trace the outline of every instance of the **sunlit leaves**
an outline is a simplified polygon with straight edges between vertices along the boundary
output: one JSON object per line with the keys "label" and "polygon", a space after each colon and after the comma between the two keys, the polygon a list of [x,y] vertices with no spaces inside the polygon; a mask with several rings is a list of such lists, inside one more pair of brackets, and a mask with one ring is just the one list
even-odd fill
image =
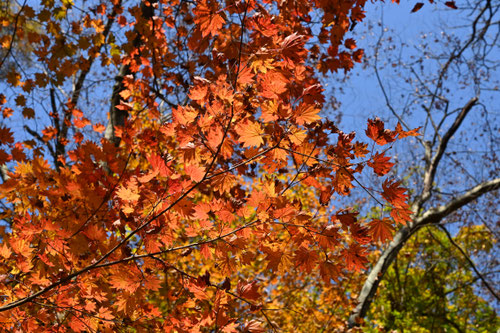
{"label": "sunlit leaves", "polygon": [[370,119],[368,122],[368,127],[365,132],[368,137],[373,140],[379,145],[384,145],[395,141],[396,133],[384,128],[384,123],[380,119],[376,118],[377,119]]}
{"label": "sunlit leaves", "polygon": [[217,3],[216,1],[207,1],[205,0],[198,3],[194,11],[195,17],[194,21],[198,24],[203,37],[208,35],[215,36],[219,30],[225,22],[225,20],[219,13]]}
{"label": "sunlit leaves", "polygon": [[392,226],[392,221],[391,221],[387,219],[374,219],[369,223],[370,231],[371,234],[374,239],[383,242],[392,239],[392,233],[394,229]]}
{"label": "sunlit leaves", "polygon": [[[284,307],[292,300],[291,283],[306,284],[313,279],[326,285],[346,279],[351,271],[365,268],[370,245],[389,239],[394,223],[387,216],[367,223],[350,208],[332,214],[333,204],[340,205],[358,188],[378,194],[357,179],[388,175],[393,165],[387,152],[378,152],[368,143],[354,141],[355,133],[346,134],[320,115],[327,99],[317,73],[349,69],[362,57],[354,39],[344,38],[352,23],[363,18],[362,3],[280,2],[270,7],[264,2],[203,0],[195,3],[174,1],[130,3],[100,1],[84,12],[68,10],[79,3],[66,2],[57,10],[44,4],[32,15],[43,24],[43,34],[27,37],[37,46],[33,59],[44,72],[26,78],[15,70],[6,74],[6,84],[17,93],[0,98],[3,117],[12,119],[19,114],[33,127],[31,140],[18,141],[17,127],[3,124],[0,130],[0,163],[17,164],[1,187],[1,199],[12,208],[4,214],[13,221],[11,231],[0,230],[0,256],[4,259],[0,266],[0,294],[10,296],[1,302],[14,302],[49,286],[38,300],[52,306],[29,304],[17,318],[22,325],[35,315],[43,325],[63,331],[109,331],[125,329],[139,331],[267,331],[273,324],[262,315],[264,307]],[[384,182],[382,194],[396,222],[408,219],[407,195],[398,182]],[[416,131],[388,130],[380,119],[370,120],[366,134],[380,146],[409,135],[416,135]],[[316,30],[310,27],[312,11],[323,16]],[[46,98],[46,105],[35,105],[33,96]]]}
{"label": "sunlit leaves", "polygon": [[263,131],[261,126],[259,123],[251,121],[247,121],[237,126],[236,131],[238,133],[240,142],[242,142],[244,147],[249,147],[256,146],[258,147],[264,143],[263,135]]}
{"label": "sunlit leaves", "polygon": [[366,164],[371,167],[372,167],[374,171],[377,175],[382,176],[388,173],[394,165],[394,163],[390,162],[390,157],[386,157],[383,153],[377,153],[371,158],[373,159]]}

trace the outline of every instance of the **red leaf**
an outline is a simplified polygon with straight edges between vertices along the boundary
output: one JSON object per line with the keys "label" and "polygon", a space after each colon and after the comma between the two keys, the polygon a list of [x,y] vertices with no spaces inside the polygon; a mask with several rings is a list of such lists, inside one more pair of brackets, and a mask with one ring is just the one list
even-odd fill
{"label": "red leaf", "polygon": [[189,175],[192,180],[196,182],[198,182],[202,180],[205,175],[205,168],[200,166],[194,165],[188,165],[185,169],[187,175]]}
{"label": "red leaf", "polygon": [[198,25],[203,37],[205,37],[209,35],[214,36],[218,34],[219,30],[223,25],[225,23],[225,19],[221,15],[217,14],[218,10],[217,2],[199,1],[196,7],[193,11],[195,15],[194,22]]}
{"label": "red leaf", "polygon": [[299,105],[295,112],[296,122],[299,125],[306,125],[318,120],[322,119],[321,118],[318,114],[320,110],[313,105],[303,103]]}
{"label": "red leaf", "polygon": [[404,138],[410,136],[418,136],[421,134],[417,132],[419,131],[421,127],[419,127],[409,131],[404,131],[402,128],[401,123],[400,125],[399,121],[396,127],[396,132],[398,135],[398,137],[399,139]]}
{"label": "red leaf", "polygon": [[408,205],[406,201],[409,195],[405,193],[406,189],[399,186],[400,182],[396,181],[392,183],[388,178],[382,185],[383,189],[382,197],[397,208],[408,208]]}
{"label": "red leaf", "polygon": [[374,171],[377,175],[382,176],[388,173],[391,169],[394,164],[395,163],[389,162],[391,157],[385,157],[383,152],[380,154],[378,153],[373,156],[371,161],[368,161],[368,166],[372,167]]}
{"label": "red leaf", "polygon": [[2,126],[0,128],[0,144],[12,144],[14,141],[13,133],[11,132],[9,128]]}
{"label": "red leaf", "polygon": [[369,228],[370,226],[369,232],[372,236],[374,240],[380,240],[382,243],[383,241],[392,239],[392,233],[394,229],[391,224],[390,220],[386,219],[378,220],[380,219],[375,219],[369,223]]}
{"label": "red leaf", "polygon": [[419,10],[423,7],[424,3],[419,2],[418,4],[417,2],[411,11],[413,14],[413,12],[417,12]]}
{"label": "red leaf", "polygon": [[360,271],[366,268],[365,265],[369,262],[366,258],[367,253],[365,248],[360,246],[359,244],[352,243],[349,248],[342,251],[343,256],[346,262],[346,268],[349,270],[353,270]]}
{"label": "red leaf", "polygon": [[280,94],[284,93],[287,90],[286,87],[288,80],[285,76],[278,71],[270,71],[260,77],[262,77],[261,86],[262,84],[262,96],[266,98],[274,99],[278,99]]}
{"label": "red leaf", "polygon": [[189,96],[191,99],[196,101],[204,99],[208,92],[208,87],[206,86],[202,86],[199,85],[192,87],[190,90]]}
{"label": "red leaf", "polygon": [[262,322],[256,320],[252,320],[248,322],[247,322],[244,329],[245,329],[244,332],[255,333],[262,333],[266,332],[266,329],[263,327]]}
{"label": "red leaf", "polygon": [[455,3],[455,1],[447,1],[446,3],[445,1],[445,5],[453,9],[458,9]]}
{"label": "red leaf", "polygon": [[249,283],[245,282],[239,282],[237,287],[238,293],[242,298],[249,300],[256,300],[261,297],[260,296],[258,289],[257,281],[253,281]]}
{"label": "red leaf", "polygon": [[168,168],[165,163],[165,162],[162,157],[156,154],[152,154],[148,159],[152,167],[154,172],[158,172],[161,176],[165,177],[170,175],[172,173]]}
{"label": "red leaf", "polygon": [[332,190],[330,185],[329,187],[321,191],[320,196],[320,203],[323,207],[324,206],[328,205],[332,194]]}
{"label": "red leaf", "polygon": [[367,136],[373,140],[379,145],[384,145],[388,143],[394,142],[396,137],[397,133],[384,128],[384,123],[378,118],[373,119],[368,119],[368,127],[365,132]]}

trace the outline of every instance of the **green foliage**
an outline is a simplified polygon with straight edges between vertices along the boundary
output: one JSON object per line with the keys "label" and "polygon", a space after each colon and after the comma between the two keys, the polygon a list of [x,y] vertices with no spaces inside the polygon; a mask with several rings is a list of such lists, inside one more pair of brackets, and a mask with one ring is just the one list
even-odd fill
{"label": "green foliage", "polygon": [[[364,328],[366,332],[394,331],[401,332],[495,332],[500,323],[494,304],[489,302],[487,291],[483,290],[481,282],[470,267],[468,262],[457,247],[452,244],[444,232],[434,227],[428,227],[420,230],[400,253],[396,261],[388,270],[379,288]],[[478,263],[485,263],[479,267],[480,271],[487,268],[492,255],[492,239],[484,226],[462,227],[453,240],[471,257]],[[495,271],[483,273],[487,276]]]}

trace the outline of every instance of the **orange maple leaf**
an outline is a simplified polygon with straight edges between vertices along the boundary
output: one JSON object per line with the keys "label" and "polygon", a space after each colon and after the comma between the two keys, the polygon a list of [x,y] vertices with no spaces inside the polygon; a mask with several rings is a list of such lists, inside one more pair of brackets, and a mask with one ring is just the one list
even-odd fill
{"label": "orange maple leaf", "polygon": [[253,281],[249,283],[245,281],[240,281],[238,284],[237,291],[238,289],[238,294],[242,297],[248,300],[255,300],[259,299],[260,295],[258,291],[259,288],[257,284],[257,281]]}
{"label": "orange maple leaf", "polygon": [[205,175],[205,168],[201,166],[195,165],[188,165],[185,169],[187,175],[189,175],[191,179],[195,182],[198,182],[202,180]]}
{"label": "orange maple leaf", "polygon": [[193,100],[197,101],[199,100],[203,100],[207,94],[208,92],[208,87],[206,86],[200,85],[196,85],[190,89],[189,97]]}
{"label": "orange maple leaf", "polygon": [[393,208],[390,214],[396,223],[399,223],[404,225],[408,224],[406,223],[412,220],[412,218],[411,217],[413,213],[410,209],[406,208]]}
{"label": "orange maple leaf", "polygon": [[394,165],[394,163],[390,162],[390,157],[385,157],[383,151],[381,154],[377,153],[371,158],[373,159],[367,162],[368,166],[372,167],[374,171],[377,175],[382,176],[388,173]]}
{"label": "orange maple leaf", "polygon": [[356,243],[352,243],[348,249],[342,250],[342,254],[346,262],[346,266],[348,270],[353,270],[360,271],[366,268],[366,264],[368,263],[366,256],[367,255],[366,248],[362,247]]}
{"label": "orange maple leaf", "polygon": [[295,120],[298,125],[306,125],[321,119],[321,116],[318,115],[320,109],[316,108],[314,105],[302,103],[298,107],[295,112]]}
{"label": "orange maple leaf", "polygon": [[284,93],[286,90],[286,86],[288,82],[284,75],[277,71],[270,71],[260,77],[262,77],[261,85],[262,87],[262,96],[266,98],[274,99],[278,99],[280,94]]}
{"label": "orange maple leaf", "polygon": [[127,184],[126,186],[122,185],[119,188],[116,193],[119,198],[125,201],[135,202],[136,201],[140,198],[140,194],[138,192],[137,180],[133,177]]}
{"label": "orange maple leaf", "polygon": [[259,122],[246,121],[246,122],[236,127],[236,132],[239,136],[239,141],[243,143],[243,147],[249,147],[256,146],[258,147],[264,143],[263,136],[262,138],[263,131]]}
{"label": "orange maple leaf", "polygon": [[208,4],[207,1],[200,1],[197,5],[193,12],[195,14],[194,21],[199,27],[203,37],[205,37],[209,35],[214,36],[218,34],[219,30],[225,22],[225,20],[222,16],[218,14],[217,2],[212,1]]}
{"label": "orange maple leaf", "polygon": [[284,39],[281,45],[281,55],[285,63],[292,68],[295,68],[296,65],[302,63],[308,51],[304,48],[305,40],[304,36],[293,33]]}
{"label": "orange maple leaf", "polygon": [[369,232],[372,236],[374,240],[380,240],[382,243],[383,241],[392,239],[392,233],[394,230],[393,226],[391,225],[391,221],[387,219],[373,219],[369,224]]}
{"label": "orange maple leaf", "polygon": [[148,159],[153,169],[153,171],[159,173],[160,175],[164,177],[168,176],[172,173],[166,165],[164,159],[160,156],[156,154],[152,154]]}
{"label": "orange maple leaf", "polygon": [[386,200],[397,208],[408,208],[408,205],[406,201],[408,197],[408,194],[405,194],[406,190],[404,187],[400,187],[401,181],[396,181],[392,182],[387,178],[382,185],[383,191],[382,195],[384,198]]}
{"label": "orange maple leaf", "polygon": [[368,119],[368,127],[366,131],[366,135],[373,140],[379,145],[384,145],[388,143],[394,142],[397,133],[384,128],[384,123],[378,118],[373,119]]}
{"label": "orange maple leaf", "polygon": [[404,138],[410,136],[418,136],[421,134],[417,132],[419,131],[421,127],[419,127],[409,131],[404,131],[402,128],[401,124],[398,121],[398,123],[395,130],[398,135],[398,137],[399,139]]}

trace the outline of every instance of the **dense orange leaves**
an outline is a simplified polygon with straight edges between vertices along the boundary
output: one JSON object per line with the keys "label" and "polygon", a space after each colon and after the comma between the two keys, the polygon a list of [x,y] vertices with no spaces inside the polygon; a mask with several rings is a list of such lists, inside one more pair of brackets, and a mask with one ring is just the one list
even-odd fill
{"label": "dense orange leaves", "polygon": [[[375,178],[387,175],[393,166],[387,152],[376,149],[417,131],[388,130],[380,119],[369,120],[366,135],[378,145],[356,141],[355,133],[342,133],[333,123],[320,117],[325,99],[317,74],[350,69],[362,54],[353,39],[345,38],[353,22],[362,20],[364,1],[341,2],[321,1],[196,1],[163,0],[126,4],[119,1],[101,1],[87,10],[71,10],[78,5],[66,0],[54,8],[45,3],[34,9],[26,5],[21,13],[25,20],[36,16],[40,29],[29,34],[33,44],[34,73],[14,70],[6,80],[15,94],[1,98],[5,124],[0,129],[0,161],[9,169],[0,188],[7,228],[0,228],[0,324],[8,330],[35,331],[113,331],[124,330],[182,332],[235,331],[264,332],[287,324],[287,311],[269,311],[287,307],[293,296],[313,280],[329,288],[346,280],[352,270],[364,270],[371,245],[390,239],[395,222],[404,223],[410,218],[406,195],[399,182],[385,180],[380,192],[359,182],[360,174]],[[366,191],[392,209],[391,215],[367,222],[344,201],[354,191]],[[14,122],[24,115],[29,141]],[[338,295],[323,302],[353,302]],[[50,107],[30,102],[37,99],[50,101]],[[340,320],[324,319],[336,327]],[[338,211],[332,203],[346,205]],[[315,314],[328,316],[323,309]],[[48,72],[35,72],[44,67]]]}

